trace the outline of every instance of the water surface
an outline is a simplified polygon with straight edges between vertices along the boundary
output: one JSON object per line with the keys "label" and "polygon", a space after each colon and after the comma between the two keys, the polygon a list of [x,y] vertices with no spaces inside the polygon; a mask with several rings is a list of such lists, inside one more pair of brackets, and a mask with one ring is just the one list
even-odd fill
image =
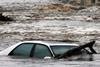
{"label": "water surface", "polygon": [[12,57],[4,56],[0,56],[0,67],[100,67],[100,57],[99,59],[100,55],[96,56],[99,58],[96,58],[92,57],[93,61],[87,61],[89,60],[85,61],[84,62],[84,58],[83,61],[81,60],[82,61],[78,60],[72,60],[70,61],[66,59],[58,59],[60,60],[56,59],[37,59],[31,58],[17,57]]}

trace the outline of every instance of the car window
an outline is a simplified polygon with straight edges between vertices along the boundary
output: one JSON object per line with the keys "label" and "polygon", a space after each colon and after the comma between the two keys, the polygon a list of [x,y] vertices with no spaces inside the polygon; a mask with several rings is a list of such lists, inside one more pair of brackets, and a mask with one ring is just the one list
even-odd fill
{"label": "car window", "polygon": [[43,58],[47,56],[51,57],[51,53],[48,47],[44,45],[36,45],[35,48],[34,53],[34,57],[39,58]]}
{"label": "car window", "polygon": [[53,51],[55,55],[62,54],[71,49],[77,47],[75,46],[71,46],[59,45],[54,45],[56,46],[51,46],[51,48]]}
{"label": "car window", "polygon": [[33,44],[31,43],[24,43],[22,44],[13,50],[9,55],[24,56],[30,56],[31,51],[33,47]]}

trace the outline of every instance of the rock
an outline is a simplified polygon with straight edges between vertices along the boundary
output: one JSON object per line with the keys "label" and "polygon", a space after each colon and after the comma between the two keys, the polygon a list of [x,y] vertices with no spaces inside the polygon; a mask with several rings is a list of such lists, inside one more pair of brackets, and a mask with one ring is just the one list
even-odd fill
{"label": "rock", "polygon": [[13,21],[13,19],[7,16],[4,16],[1,12],[0,15],[0,21]]}
{"label": "rock", "polygon": [[89,16],[86,18],[86,21],[91,22],[89,21],[93,21],[93,18]]}

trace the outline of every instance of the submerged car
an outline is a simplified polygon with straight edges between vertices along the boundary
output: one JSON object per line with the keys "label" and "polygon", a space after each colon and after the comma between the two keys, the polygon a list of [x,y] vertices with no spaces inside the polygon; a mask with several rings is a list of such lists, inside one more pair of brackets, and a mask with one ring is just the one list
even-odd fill
{"label": "submerged car", "polygon": [[80,53],[81,55],[82,52],[91,53],[92,51],[92,53],[96,53],[97,52],[93,49],[92,48],[91,52],[89,52],[89,51],[84,48],[87,47],[92,47],[89,45],[90,46],[86,46],[88,45],[87,43],[85,47],[83,46],[79,46],[79,44],[73,43],[62,42],[52,41],[23,41],[25,42],[20,42],[10,47],[9,47],[6,49],[0,52],[0,55],[4,55],[15,56],[24,56],[28,57],[41,58],[51,57],[52,58],[66,58],[64,57],[75,55]]}

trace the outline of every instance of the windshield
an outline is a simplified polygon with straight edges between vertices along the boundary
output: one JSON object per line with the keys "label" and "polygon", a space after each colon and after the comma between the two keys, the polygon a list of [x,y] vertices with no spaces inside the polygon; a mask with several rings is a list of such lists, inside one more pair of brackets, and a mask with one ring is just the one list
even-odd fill
{"label": "windshield", "polygon": [[53,51],[55,55],[62,54],[71,49],[76,47],[78,46],[72,46],[66,45],[68,46],[64,45],[57,45],[55,46],[51,46],[51,48]]}

